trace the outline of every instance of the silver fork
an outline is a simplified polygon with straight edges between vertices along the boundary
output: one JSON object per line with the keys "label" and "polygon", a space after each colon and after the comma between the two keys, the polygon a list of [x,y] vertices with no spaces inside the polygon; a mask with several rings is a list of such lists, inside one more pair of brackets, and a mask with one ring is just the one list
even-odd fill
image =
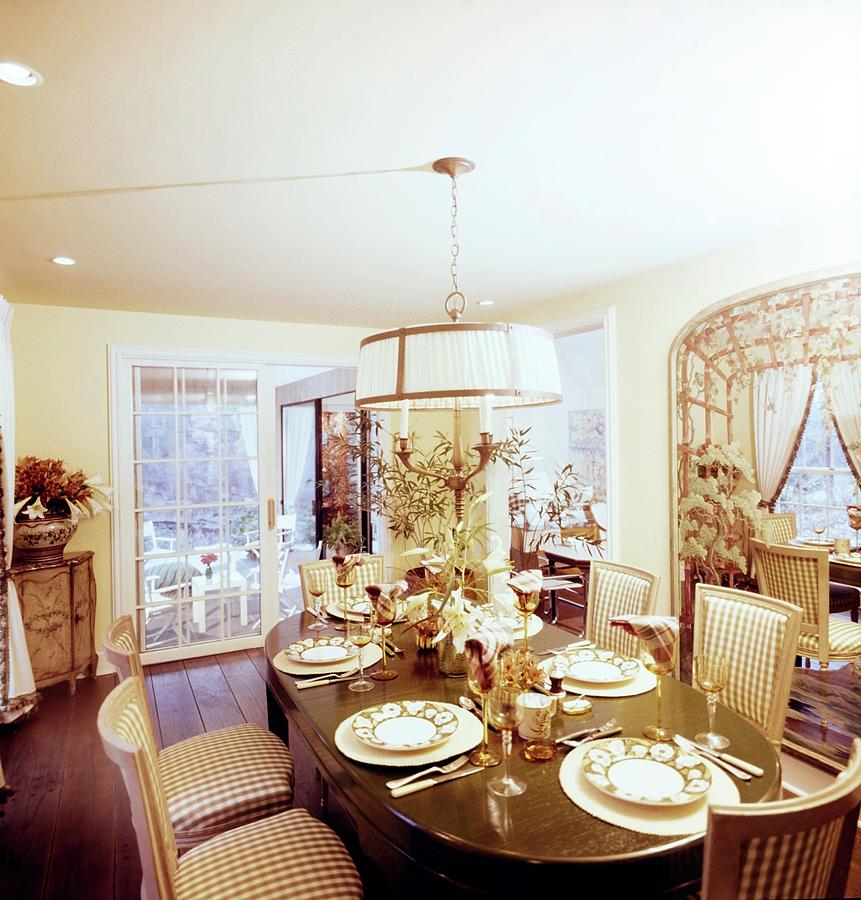
{"label": "silver fork", "polygon": [[407,784],[416,779],[432,773],[448,774],[458,769],[464,765],[468,759],[468,755],[461,755],[443,766],[433,766],[412,774],[403,778],[392,780],[386,783],[386,787],[393,790]]}
{"label": "silver fork", "polygon": [[320,675],[305,679],[295,679],[301,683],[308,684],[318,681],[325,680],[337,680],[349,678],[359,672],[359,667],[357,666],[341,673],[324,673]]}

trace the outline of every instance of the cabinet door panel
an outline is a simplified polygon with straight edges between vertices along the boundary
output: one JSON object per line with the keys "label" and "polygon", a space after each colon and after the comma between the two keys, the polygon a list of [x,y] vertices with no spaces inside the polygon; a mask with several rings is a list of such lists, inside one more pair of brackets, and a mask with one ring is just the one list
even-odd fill
{"label": "cabinet door panel", "polygon": [[73,605],[73,655],[75,668],[89,664],[93,654],[93,625],[95,601],[95,584],[92,567],[92,561],[88,559],[77,565],[73,565],[71,569],[74,600]]}
{"label": "cabinet door panel", "polygon": [[69,672],[72,667],[72,627],[70,613],[69,578],[66,566],[44,570],[29,571],[15,580],[20,598],[26,633],[28,648],[36,681],[59,676]]}

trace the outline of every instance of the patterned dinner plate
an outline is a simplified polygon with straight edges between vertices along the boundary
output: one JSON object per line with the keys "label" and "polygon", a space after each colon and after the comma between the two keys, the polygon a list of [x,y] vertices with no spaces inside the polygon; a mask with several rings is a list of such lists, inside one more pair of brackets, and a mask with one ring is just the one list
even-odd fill
{"label": "patterned dinner plate", "polygon": [[351,724],[353,733],[358,740],[370,746],[388,750],[415,750],[433,747],[447,740],[458,730],[458,720],[452,710],[441,704],[423,700],[390,701],[365,709],[354,717]]}
{"label": "patterned dinner plate", "polygon": [[702,758],[672,744],[637,738],[610,738],[591,742],[581,761],[581,769],[586,779],[598,789],[619,799],[641,804],[660,806],[677,806],[692,803],[706,795],[711,785],[711,774]]}
{"label": "patterned dinner plate", "polygon": [[616,654],[612,651],[593,648],[587,648],[574,651],[565,655],[567,676],[579,682],[594,684],[612,684],[627,681],[636,676],[640,670],[640,664],[638,660]]}
{"label": "patterned dinner plate", "polygon": [[295,662],[318,664],[330,663],[348,659],[358,655],[358,648],[342,636],[301,639],[291,644],[284,651],[287,658]]}

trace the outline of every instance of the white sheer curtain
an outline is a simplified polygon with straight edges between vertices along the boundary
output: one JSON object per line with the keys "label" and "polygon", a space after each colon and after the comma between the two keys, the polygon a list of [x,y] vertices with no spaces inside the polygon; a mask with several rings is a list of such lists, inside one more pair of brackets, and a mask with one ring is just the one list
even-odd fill
{"label": "white sheer curtain", "polygon": [[313,452],[315,433],[316,412],[313,403],[286,407],[287,411],[285,418],[283,438],[284,470],[284,511],[288,513],[295,511],[298,499],[303,489],[309,455]]}
{"label": "white sheer curtain", "polygon": [[764,501],[769,504],[775,501],[787,470],[790,465],[807,405],[812,383],[812,366],[803,366],[775,368],[756,373],[753,385],[753,418],[756,471],[759,491]]}
{"label": "white sheer curtain", "polygon": [[856,477],[861,477],[861,363],[844,361],[834,365],[831,370],[827,386],[830,396],[831,410],[834,416],[838,430]]}
{"label": "white sheer curtain", "polygon": [[2,484],[2,514],[0,518],[0,609],[0,722],[7,723],[30,710],[35,701],[35,685],[23,625],[19,602],[13,581],[6,573],[12,558],[12,532],[14,525],[14,478],[15,464],[14,441],[15,416],[14,407],[14,387],[11,333],[12,307],[0,295],[0,480]]}
{"label": "white sheer curtain", "polygon": [[[246,455],[253,457],[257,457],[257,450],[253,453],[250,451],[257,446],[257,436],[258,423],[257,416],[243,415],[238,416]],[[249,460],[249,469],[255,491],[256,496],[258,492],[259,470],[259,462],[257,458],[253,458]]]}

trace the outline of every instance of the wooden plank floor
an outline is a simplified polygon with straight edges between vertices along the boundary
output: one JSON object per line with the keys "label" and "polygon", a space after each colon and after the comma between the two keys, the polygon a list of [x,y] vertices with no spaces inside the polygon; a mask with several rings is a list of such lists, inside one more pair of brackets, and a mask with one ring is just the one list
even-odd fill
{"label": "wooden plank floor", "polygon": [[[140,897],[140,864],[125,788],[117,769],[105,758],[95,725],[98,708],[116,681],[112,675],[92,680],[79,680],[77,695],[70,697],[65,684],[45,689],[38,713],[25,724],[0,729],[0,750],[6,775],[15,790],[0,821],[0,899],[16,900],[43,898],[102,900]],[[250,650],[176,663],[160,664],[147,668],[147,686],[154,717],[156,739],[161,747],[209,730],[252,721],[266,728],[265,661],[261,650]]]}
{"label": "wooden plank floor", "polygon": [[[98,706],[114,685],[113,675],[91,680],[78,680],[78,693],[70,698],[65,684],[46,689],[37,716],[22,725],[0,730],[0,750],[7,776],[15,791],[0,822],[0,898],[12,900],[84,900],[126,899],[140,897],[140,864],[124,786],[118,772],[102,752],[95,725]],[[147,686],[155,717],[156,740],[163,746],[205,731],[249,721],[266,727],[265,662],[262,651],[252,650],[148,667]],[[861,896],[861,840],[855,848],[847,896]]]}

